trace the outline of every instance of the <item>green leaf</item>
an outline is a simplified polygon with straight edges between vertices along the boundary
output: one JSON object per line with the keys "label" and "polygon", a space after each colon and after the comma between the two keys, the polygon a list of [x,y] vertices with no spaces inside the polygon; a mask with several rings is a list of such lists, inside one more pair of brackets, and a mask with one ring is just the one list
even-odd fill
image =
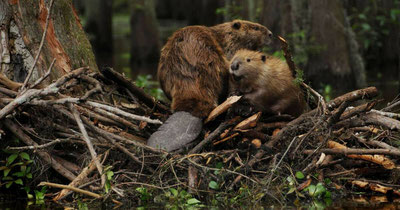
{"label": "green leaf", "polygon": [[29,154],[25,153],[26,152],[22,152],[18,155],[20,155],[20,157],[26,160],[30,160]]}
{"label": "green leaf", "polygon": [[216,190],[220,189],[219,188],[219,187],[218,183],[214,181],[210,181],[209,186],[209,188]]}
{"label": "green leaf", "polygon": [[332,182],[329,178],[325,178],[324,181],[326,185],[330,185]]}
{"label": "green leaf", "polygon": [[362,30],[369,31],[371,30],[371,26],[369,24],[365,23],[363,23],[362,25],[361,23],[361,27],[364,29]]}
{"label": "green leaf", "polygon": [[365,15],[365,14],[362,13],[358,15],[359,18],[364,20],[367,19]]}
{"label": "green leaf", "polygon": [[307,187],[306,190],[308,190],[310,196],[313,197],[315,196],[316,186],[315,185],[311,185]]}
{"label": "green leaf", "polygon": [[3,177],[2,180],[7,181],[15,180],[11,177],[9,176],[5,176],[7,177]]}
{"label": "green leaf", "polygon": [[200,201],[195,198],[192,198],[187,200],[187,204],[192,205],[198,204],[202,202]]}
{"label": "green leaf", "polygon": [[13,182],[20,185],[23,185],[23,183],[22,179],[18,179]]}
{"label": "green leaf", "polygon": [[3,175],[5,177],[9,176],[8,175],[11,170],[10,168],[6,169],[5,168]]}
{"label": "green leaf", "polygon": [[25,173],[21,171],[22,172],[18,172],[11,174],[14,176],[18,177],[22,177],[26,174]]}
{"label": "green leaf", "polygon": [[172,188],[169,189],[174,197],[177,197],[178,195],[178,191],[176,189]]}
{"label": "green leaf", "polygon": [[215,167],[219,169],[222,169],[224,165],[223,162],[217,162]]}
{"label": "green leaf", "polygon": [[290,194],[294,192],[296,188],[292,187],[291,187],[287,193],[288,194]]}
{"label": "green leaf", "polygon": [[105,190],[105,192],[108,193],[110,188],[111,188],[111,186],[109,182],[110,181],[106,181],[105,186],[104,184]]}
{"label": "green leaf", "polygon": [[5,165],[8,165],[12,164],[17,157],[18,157],[18,153],[17,155],[16,153],[11,155],[7,158],[7,164]]}
{"label": "green leaf", "polygon": [[324,198],[331,198],[331,192],[330,191],[326,191],[325,196],[324,194]]}
{"label": "green leaf", "polygon": [[314,197],[315,196],[319,196],[325,194],[326,190],[326,189],[323,185],[322,183],[318,183],[316,186],[316,189]]}
{"label": "green leaf", "polygon": [[7,182],[6,186],[7,190],[13,183],[14,182]]}
{"label": "green leaf", "polygon": [[29,173],[27,175],[26,173],[26,178],[31,179],[32,179],[32,175],[33,174]]}
{"label": "green leaf", "polygon": [[106,173],[108,180],[111,180],[114,174],[114,172],[112,171],[107,171]]}
{"label": "green leaf", "polygon": [[305,177],[303,173],[299,171],[298,172],[297,171],[295,175],[297,179],[303,179]]}
{"label": "green leaf", "polygon": [[28,199],[33,199],[33,195],[28,193],[27,196]]}

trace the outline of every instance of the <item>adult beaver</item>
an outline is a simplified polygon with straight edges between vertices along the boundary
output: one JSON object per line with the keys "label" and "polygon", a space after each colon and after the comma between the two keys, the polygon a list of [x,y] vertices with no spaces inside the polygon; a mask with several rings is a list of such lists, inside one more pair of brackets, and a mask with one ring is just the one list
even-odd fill
{"label": "adult beaver", "polygon": [[220,101],[225,99],[228,92],[229,61],[238,49],[246,49],[259,50],[270,43],[272,38],[272,33],[265,27],[259,24],[242,20],[235,20],[211,27],[199,26],[191,26],[185,27],[177,31],[170,37],[165,45],[162,49],[158,69],[158,77],[161,87],[166,95],[171,101],[171,108],[175,113],[152,135],[148,141],[148,145],[165,149],[171,151],[179,148],[190,142],[197,137],[201,130],[202,126],[202,119],[206,117],[217,105]]}
{"label": "adult beaver", "polygon": [[230,69],[229,71],[232,76],[230,83],[231,88],[243,95],[244,99],[249,101],[255,108],[266,113],[273,114],[289,114],[295,117],[297,117],[307,110],[308,106],[304,98],[304,96],[299,86],[294,83],[294,79],[290,70],[286,62],[274,57],[268,56],[260,52],[247,50],[238,50],[230,62]]}

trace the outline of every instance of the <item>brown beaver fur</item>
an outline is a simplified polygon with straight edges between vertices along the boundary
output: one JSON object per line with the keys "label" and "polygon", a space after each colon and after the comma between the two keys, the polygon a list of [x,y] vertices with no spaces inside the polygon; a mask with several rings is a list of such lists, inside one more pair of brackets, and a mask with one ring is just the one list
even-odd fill
{"label": "brown beaver fur", "polygon": [[249,101],[258,110],[271,114],[289,114],[295,117],[297,117],[305,111],[307,110],[308,106],[305,101],[304,96],[299,86],[294,83],[294,79],[287,63],[275,57],[268,56],[260,52],[247,50],[238,50],[230,62],[230,75],[231,73],[230,84],[232,89],[242,94],[244,99]]}
{"label": "brown beaver fur", "polygon": [[259,24],[241,20],[234,20],[234,21],[221,24],[212,27],[198,26],[191,26],[185,27],[177,31],[170,37],[165,45],[162,49],[158,69],[158,77],[161,87],[166,95],[172,102],[171,107],[173,111],[186,111],[197,117],[203,118],[207,116],[212,109],[222,100],[226,97],[228,91],[229,61],[236,51],[243,48],[256,50],[260,49],[270,43],[272,34],[267,28]]}

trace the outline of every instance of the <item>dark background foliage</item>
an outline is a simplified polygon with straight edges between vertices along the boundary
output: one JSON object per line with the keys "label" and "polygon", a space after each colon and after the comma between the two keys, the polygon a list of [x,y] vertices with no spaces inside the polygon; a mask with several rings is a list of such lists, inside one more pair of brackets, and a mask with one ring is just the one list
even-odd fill
{"label": "dark background foliage", "polygon": [[[153,83],[147,81],[156,79],[155,77],[160,50],[167,39],[176,29],[189,25],[205,25],[209,26],[239,18],[258,22],[266,26],[276,35],[284,36],[290,43],[295,61],[304,73],[305,80],[321,93],[328,99],[336,95],[353,89],[374,85],[378,87],[382,97],[389,101],[393,100],[399,93],[400,67],[400,0],[290,0],[286,1],[274,0],[134,0],[74,0],[74,4],[81,17],[82,22],[93,46],[99,67],[110,66],[134,79],[138,78],[144,85]],[[276,41],[271,47],[264,50],[276,56],[283,56]]]}

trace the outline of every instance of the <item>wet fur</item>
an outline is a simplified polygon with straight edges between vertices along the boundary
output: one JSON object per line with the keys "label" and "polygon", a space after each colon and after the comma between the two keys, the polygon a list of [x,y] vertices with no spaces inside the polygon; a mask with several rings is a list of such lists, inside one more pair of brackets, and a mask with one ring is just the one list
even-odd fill
{"label": "wet fur", "polygon": [[244,99],[248,100],[257,109],[264,112],[272,114],[289,114],[296,117],[303,113],[307,109],[307,105],[304,99],[304,96],[299,86],[294,83],[294,79],[288,66],[285,62],[277,58],[269,56],[259,52],[246,50],[240,50],[235,54],[230,63],[238,65],[238,69],[236,70],[229,69],[231,75],[230,84],[233,90],[244,95]]}
{"label": "wet fur", "polygon": [[203,118],[207,116],[211,110],[215,108],[220,101],[225,99],[228,92],[229,70],[229,60],[237,50],[244,48],[253,49],[260,49],[270,43],[270,38],[271,32],[265,27],[259,24],[240,20],[225,23],[211,27],[199,26],[189,26],[176,31],[169,39],[161,51],[161,55],[158,70],[158,77],[161,87],[168,98],[172,101],[171,105],[172,111],[186,111],[198,117]]}

